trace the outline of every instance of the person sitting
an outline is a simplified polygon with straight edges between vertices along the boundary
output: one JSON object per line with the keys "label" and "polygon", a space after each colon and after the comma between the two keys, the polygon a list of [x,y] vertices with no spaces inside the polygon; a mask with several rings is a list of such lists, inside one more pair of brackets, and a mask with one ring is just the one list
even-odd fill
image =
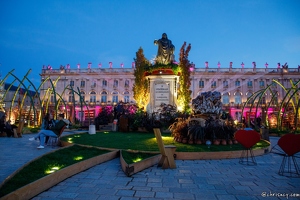
{"label": "person sitting", "polygon": [[0,111],[0,131],[2,135],[5,131],[6,133],[5,121],[5,117],[6,117],[4,112]]}
{"label": "person sitting", "polygon": [[9,137],[14,136],[14,134],[13,129],[11,123],[10,125],[11,120],[8,120],[5,124],[5,130],[8,138]]}
{"label": "person sitting", "polygon": [[[41,127],[41,130],[50,130],[52,126],[55,126],[55,121],[53,119],[52,115],[51,115],[48,113],[46,113],[45,117],[43,119]],[[46,136],[45,143],[46,144],[47,144],[50,137],[48,136]]]}
{"label": "person sitting", "polygon": [[40,149],[44,149],[45,139],[46,136],[53,137],[58,137],[62,129],[63,128],[67,125],[66,124],[64,121],[64,114],[60,114],[59,113],[57,122],[56,122],[54,127],[52,127],[48,130],[42,130],[34,137],[28,139],[31,141],[33,141],[38,139],[39,137],[40,141],[40,145],[36,148]]}

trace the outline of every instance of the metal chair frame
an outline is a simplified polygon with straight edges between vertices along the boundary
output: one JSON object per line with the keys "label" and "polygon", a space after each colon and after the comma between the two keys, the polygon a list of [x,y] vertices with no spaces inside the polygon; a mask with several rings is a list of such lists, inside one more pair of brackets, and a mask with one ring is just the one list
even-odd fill
{"label": "metal chair frame", "polygon": [[[257,165],[257,163],[255,157],[253,153],[252,148],[246,148],[248,149],[244,149],[242,152],[239,162],[241,164],[253,165]],[[249,159],[250,158],[252,159]]]}
{"label": "metal chair frame", "polygon": [[291,177],[300,178],[300,169],[297,163],[296,158],[300,158],[300,156],[296,155],[295,154],[290,156],[285,153],[278,145],[276,145],[271,149],[270,153],[273,153],[284,157],[282,161],[279,169],[278,174],[282,176]]}

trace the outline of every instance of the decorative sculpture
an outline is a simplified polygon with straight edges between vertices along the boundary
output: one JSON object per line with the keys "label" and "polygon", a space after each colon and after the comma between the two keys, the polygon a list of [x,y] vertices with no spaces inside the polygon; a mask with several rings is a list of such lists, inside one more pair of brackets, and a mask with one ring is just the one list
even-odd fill
{"label": "decorative sculpture", "polygon": [[199,114],[210,113],[221,114],[222,112],[222,111],[221,92],[213,91],[214,92],[209,91],[210,92],[204,92],[202,93],[194,99],[192,101],[192,108],[195,114]]}
{"label": "decorative sculpture", "polygon": [[162,38],[158,40],[154,40],[154,44],[157,45],[158,45],[158,50],[156,60],[157,63],[165,64],[169,64],[173,62],[175,57],[174,56],[175,46],[173,45],[171,40],[169,40],[166,33],[163,33],[162,36]]}

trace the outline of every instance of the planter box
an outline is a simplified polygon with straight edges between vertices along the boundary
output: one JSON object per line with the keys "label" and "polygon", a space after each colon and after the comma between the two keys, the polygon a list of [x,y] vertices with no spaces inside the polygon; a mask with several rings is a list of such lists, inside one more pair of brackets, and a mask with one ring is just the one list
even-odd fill
{"label": "planter box", "polygon": [[15,199],[13,200],[24,199],[30,199],[42,192],[50,188],[64,180],[76,174],[92,167],[101,163],[108,161],[117,157],[119,153],[119,151],[117,150],[112,152],[97,156],[80,162],[67,167],[62,169],[42,178],[31,183],[21,188],[20,188],[13,192],[8,194],[0,199],[3,200],[8,200]]}
{"label": "planter box", "polygon": [[[213,152],[176,152],[176,159],[181,160],[208,160],[221,159],[225,159],[240,158],[242,152],[241,150],[239,151],[231,151]],[[258,149],[253,150],[253,152],[254,156],[258,156],[263,155],[269,152],[270,152],[271,146],[271,144],[269,147]]]}
{"label": "planter box", "polygon": [[138,162],[130,164],[127,164],[122,155],[122,149],[120,152],[120,160],[121,166],[123,171],[128,177],[134,174],[152,166],[158,163],[161,157],[161,154],[157,155],[156,154],[152,157],[148,158]]}

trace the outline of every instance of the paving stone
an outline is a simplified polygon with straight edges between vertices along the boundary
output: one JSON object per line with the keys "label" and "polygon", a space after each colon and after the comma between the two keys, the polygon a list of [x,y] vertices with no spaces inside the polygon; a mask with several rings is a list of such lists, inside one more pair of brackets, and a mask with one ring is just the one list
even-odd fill
{"label": "paving stone", "polygon": [[150,197],[154,197],[155,193],[156,192],[148,191],[136,191],[134,195],[134,197],[146,198]]}
{"label": "paving stone", "polygon": [[[286,177],[278,175],[278,171],[283,157],[270,153],[262,156],[256,157],[257,162],[257,166],[245,166],[238,163],[239,159],[207,160],[176,160],[177,169],[162,169],[155,166],[150,167],[136,174],[131,177],[127,177],[121,168],[119,159],[117,158],[95,166],[85,171],[75,175],[59,183],[55,186],[33,198],[35,200],[52,200],[73,199],[138,200],[198,199],[227,200],[233,199],[237,200],[264,199],[280,199],[278,198],[268,198],[262,197],[262,192],[269,192],[294,193],[299,195],[298,197],[288,199],[299,199],[300,197],[300,183],[299,179]],[[1,138],[0,145],[4,149],[4,153],[0,155],[0,160],[5,160],[11,164],[0,164],[0,177],[2,181],[21,166],[35,158],[56,149],[46,148],[42,150],[36,150],[37,143],[29,142],[27,139],[33,135],[27,134],[22,138],[14,140],[10,138]],[[6,155],[5,150],[13,147],[16,151],[10,155]],[[271,137],[271,142],[275,145],[278,138]]]}

